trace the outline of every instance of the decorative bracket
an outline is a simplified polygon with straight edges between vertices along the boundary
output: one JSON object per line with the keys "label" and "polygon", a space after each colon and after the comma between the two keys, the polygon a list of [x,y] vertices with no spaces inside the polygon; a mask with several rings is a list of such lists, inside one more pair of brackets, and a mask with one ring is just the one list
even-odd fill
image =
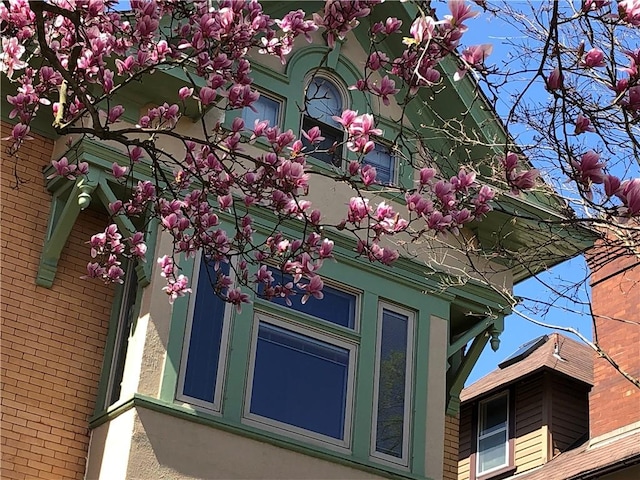
{"label": "decorative bracket", "polygon": [[[447,408],[446,413],[451,416],[456,414],[459,410],[460,401],[459,396],[471,371],[488,342],[491,341],[491,347],[495,352],[500,344],[499,336],[504,329],[504,317],[501,315],[497,317],[486,318],[458,337],[448,348],[449,368],[447,372]],[[465,346],[473,339],[469,348],[465,351]]]}
{"label": "decorative bracket", "polygon": [[[116,201],[117,197],[107,178],[107,168],[111,165],[105,158],[114,158],[121,163],[129,162],[123,154],[106,148],[88,140],[83,140],[67,153],[70,161],[87,161],[89,165],[89,172],[85,177],[77,179],[74,184],[59,177],[50,178],[47,185],[53,196],[47,231],[36,278],[36,284],[48,288],[52,287],[57,271],[60,256],[78,217],[81,211],[88,207],[93,199],[97,197],[104,208],[108,211],[109,204]],[[151,261],[137,265],[136,271],[140,285],[145,286],[149,284],[151,276]],[[148,249],[148,255],[153,255],[157,223],[151,223],[145,233]],[[121,231],[135,232],[136,228],[128,217],[117,215],[113,219]],[[49,168],[44,175],[48,174],[53,168]],[[144,177],[135,174],[138,180]]]}
{"label": "decorative bracket", "polygon": [[91,193],[98,187],[98,182],[89,178],[77,179],[70,192],[62,191],[54,194],[43,251],[42,252],[36,280],[37,284],[48,288],[52,287],[57,270],[59,259],[63,248],[67,241],[73,227],[80,212],[88,207],[91,201]]}

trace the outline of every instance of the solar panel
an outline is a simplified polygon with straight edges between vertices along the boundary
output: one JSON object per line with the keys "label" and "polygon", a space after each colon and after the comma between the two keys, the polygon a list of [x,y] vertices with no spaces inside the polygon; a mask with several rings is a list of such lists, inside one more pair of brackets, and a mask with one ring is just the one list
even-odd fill
{"label": "solar panel", "polygon": [[548,335],[543,335],[521,345],[518,349],[499,364],[499,368],[504,368],[517,362],[529,355],[533,351],[548,340]]}

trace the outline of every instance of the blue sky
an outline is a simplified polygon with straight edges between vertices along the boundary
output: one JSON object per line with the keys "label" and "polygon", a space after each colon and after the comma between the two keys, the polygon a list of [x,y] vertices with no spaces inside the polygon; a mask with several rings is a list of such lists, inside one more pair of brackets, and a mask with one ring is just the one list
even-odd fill
{"label": "blue sky", "polygon": [[[517,350],[519,346],[536,337],[553,332],[553,330],[538,326],[514,314],[505,318],[505,330],[501,337],[500,349],[494,353],[488,344],[466,383],[470,384],[497,368],[498,363]],[[475,19],[466,22],[470,28],[462,40],[464,45],[490,43],[494,45],[493,53],[487,60],[487,65],[500,65],[501,60],[505,59],[512,47],[506,47],[505,42],[510,38],[516,38],[521,35],[516,29],[494,17],[482,14]],[[586,278],[587,272],[586,264],[583,257],[578,257],[555,267],[538,278],[532,278],[514,287],[516,296],[541,299],[545,302],[554,296],[544,283],[554,286],[571,282],[578,282]],[[548,312],[540,312],[531,316],[546,323],[566,327],[573,327],[588,338],[592,338],[590,315],[579,311],[580,307],[566,302],[557,302],[556,308],[550,308]],[[575,293],[579,299],[585,301],[589,297],[588,286],[584,286]],[[505,114],[508,103],[498,104],[498,114]],[[518,88],[515,84],[511,87],[506,85],[506,90]],[[444,11],[445,5],[439,3],[439,10]],[[546,95],[546,91],[540,89],[538,95]],[[560,332],[568,336],[572,334]]]}

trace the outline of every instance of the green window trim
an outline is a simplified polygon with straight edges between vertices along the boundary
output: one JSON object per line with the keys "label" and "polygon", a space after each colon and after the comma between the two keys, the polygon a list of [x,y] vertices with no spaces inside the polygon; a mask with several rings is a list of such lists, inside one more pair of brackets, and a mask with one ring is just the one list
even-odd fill
{"label": "green window trim", "polygon": [[[358,310],[360,314],[359,332],[326,322],[312,320],[308,315],[254,297],[252,304],[243,306],[241,313],[234,313],[231,322],[221,409],[220,414],[185,405],[184,399],[177,401],[180,366],[190,299],[184,298],[177,299],[174,305],[160,396],[160,400],[209,419],[214,424],[220,423],[253,434],[259,434],[260,438],[293,442],[297,439],[305,451],[319,451],[348,460],[352,464],[368,465],[379,471],[400,475],[405,478],[424,476],[424,452],[427,443],[426,420],[427,415],[424,408],[412,408],[408,428],[411,432],[409,467],[382,461],[371,456],[371,445],[375,367],[379,304],[392,302],[416,313],[414,319],[414,350],[412,354],[414,372],[427,372],[429,367],[428,361],[429,329],[431,315],[440,316],[450,308],[447,300],[423,294],[414,288],[410,289],[370,271],[366,263],[353,265],[343,259],[341,254],[337,253],[338,262],[327,262],[321,274],[331,283],[331,279],[339,279],[338,285],[353,285],[361,288]],[[347,453],[338,451],[333,446],[312,441],[301,441],[299,436],[288,437],[281,429],[260,428],[260,424],[246,420],[247,390],[256,315],[283,317],[292,322],[322,331],[324,335],[336,336],[358,345],[355,366],[351,436]],[[411,396],[411,405],[426,405],[427,376],[415,373]],[[181,263],[186,275],[192,275],[194,262]]]}

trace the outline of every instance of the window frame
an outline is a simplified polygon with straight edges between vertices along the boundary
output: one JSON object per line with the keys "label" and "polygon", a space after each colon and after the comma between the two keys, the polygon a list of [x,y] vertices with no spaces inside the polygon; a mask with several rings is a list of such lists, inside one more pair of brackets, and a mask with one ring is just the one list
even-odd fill
{"label": "window frame", "polygon": [[340,163],[326,162],[310,154],[309,158],[314,160],[323,165],[336,168],[343,168],[347,159],[346,148],[347,133],[343,128],[326,123],[307,114],[307,96],[309,92],[309,88],[314,80],[319,78],[329,82],[336,90],[340,96],[343,111],[350,108],[352,103],[351,98],[340,77],[324,70],[314,70],[307,73],[304,80],[304,84],[302,100],[303,108],[300,113],[299,127],[300,137],[303,138],[302,131],[305,123],[305,119],[309,118],[309,121],[320,128],[322,134],[324,134],[323,125],[340,132],[341,140],[339,142],[339,157]]}
{"label": "window frame", "polygon": [[[286,109],[286,99],[283,97],[265,89],[252,85],[253,90],[259,91],[260,97],[265,97],[277,103],[278,105],[278,109],[276,121],[276,126],[269,123],[269,127],[283,128],[282,127],[284,120],[284,113]],[[244,128],[246,133],[253,131],[254,125],[247,125],[246,122]],[[250,109],[250,107],[246,107],[237,110],[239,111],[237,117],[244,119],[243,116],[244,109]]]}
{"label": "window frame", "polygon": [[[512,410],[510,390],[506,390],[479,401],[476,408],[477,421],[475,422],[476,426],[475,445],[475,466],[474,470],[476,478],[500,474],[512,468],[513,462],[513,446],[511,440],[512,436],[511,432],[513,423],[511,419]],[[480,471],[480,441],[505,431],[505,462],[499,466],[493,467],[488,470]],[[506,405],[505,426],[488,434],[482,435],[482,406],[501,397],[506,397]]]}
{"label": "window frame", "polygon": [[[256,309],[254,311],[248,369],[246,379],[242,423],[268,431],[347,453],[351,451],[352,432],[353,428],[355,394],[356,388],[357,358],[360,346],[355,342],[343,337],[331,333],[324,329],[311,326],[289,319],[285,319],[277,315]],[[251,401],[255,368],[259,327],[261,322],[271,325],[299,334],[345,349],[349,351],[349,361],[347,373],[346,398],[343,439],[338,439],[256,414],[251,412]]]}
{"label": "window frame", "polygon": [[[223,324],[221,333],[220,350],[216,375],[216,384],[214,388],[213,402],[209,402],[184,394],[185,379],[191,340],[192,327],[197,299],[200,273],[203,261],[202,254],[198,253],[194,262],[195,267],[192,277],[192,283],[195,287],[190,296],[181,355],[175,400],[218,415],[222,415],[222,399],[226,377],[225,372],[228,359],[230,344],[231,325],[233,310],[228,303],[225,303],[224,312],[222,320]],[[229,275],[232,281],[235,282],[234,268],[230,268]]]}
{"label": "window frame", "polygon": [[[404,308],[385,300],[379,299],[376,328],[376,351],[374,373],[372,421],[370,444],[370,457],[375,461],[406,469],[410,469],[411,450],[412,442],[413,401],[414,369],[416,312]],[[378,407],[380,388],[381,351],[383,318],[385,310],[397,313],[407,317],[407,340],[404,393],[405,397],[403,416],[404,425],[403,430],[402,449],[403,455],[399,458],[376,450],[378,411]]]}
{"label": "window frame", "polygon": [[[380,182],[377,177],[376,180],[380,186],[396,186],[399,184],[398,177],[398,156],[394,152],[395,149],[392,146],[390,142],[382,137],[374,137],[373,139],[376,147],[379,146],[383,147],[385,150],[389,151],[392,162],[390,177],[389,181],[385,183]],[[370,165],[375,168],[375,165],[366,161],[366,155],[362,157],[362,165]]]}
{"label": "window frame", "polygon": [[[317,325],[321,327],[323,332],[330,331],[327,329],[337,329],[341,332],[345,332],[345,338],[360,334],[362,305],[361,304],[363,291],[351,286],[345,285],[324,276],[322,278],[324,286],[341,292],[355,297],[354,308],[354,323],[353,327],[344,326],[334,322],[313,315],[301,310],[266,299],[258,295],[255,296],[256,311],[261,311],[268,314],[267,309],[272,310],[277,310],[277,316],[286,317],[292,313],[299,321],[303,321],[305,325]],[[278,282],[284,279],[292,278],[291,274],[285,274],[277,267],[269,263],[262,264],[267,267]],[[301,301],[302,290],[296,292],[300,295],[291,298],[292,302]],[[315,300],[312,296],[308,301],[314,301]],[[305,278],[303,282],[309,280]]]}

